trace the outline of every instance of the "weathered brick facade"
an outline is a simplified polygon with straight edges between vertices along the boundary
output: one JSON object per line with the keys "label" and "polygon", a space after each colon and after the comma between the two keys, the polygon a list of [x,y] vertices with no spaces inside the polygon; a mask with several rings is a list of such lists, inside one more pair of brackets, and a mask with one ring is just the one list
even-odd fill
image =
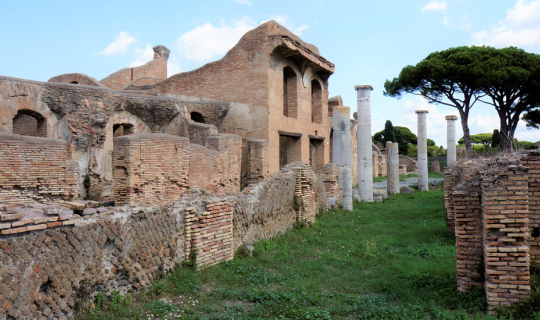
{"label": "weathered brick facade", "polygon": [[0,134],[0,204],[9,203],[40,202],[44,203],[62,199],[70,199],[78,196],[77,184],[78,180],[78,163],[68,160],[67,144],[61,140],[23,136],[19,135]]}
{"label": "weathered brick facade", "polygon": [[456,249],[458,289],[465,292],[471,285],[484,285],[490,311],[499,306],[508,306],[513,303],[527,298],[531,289],[530,284],[530,261],[538,262],[538,235],[535,230],[538,224],[538,205],[540,198],[538,187],[540,151],[530,151],[516,156],[502,156],[498,158],[473,160],[463,163],[457,163],[445,169],[445,200],[449,229],[454,229],[456,234]]}

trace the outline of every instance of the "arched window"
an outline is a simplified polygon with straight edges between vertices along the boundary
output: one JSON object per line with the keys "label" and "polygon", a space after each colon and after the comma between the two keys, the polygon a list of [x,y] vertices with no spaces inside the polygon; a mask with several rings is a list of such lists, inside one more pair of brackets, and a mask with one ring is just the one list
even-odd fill
{"label": "arched window", "polygon": [[312,122],[322,124],[322,88],[319,81],[317,80],[312,80],[311,83],[311,94],[312,116]]}
{"label": "arched window", "polygon": [[199,123],[206,123],[204,118],[202,114],[198,112],[191,112],[190,115],[192,120]]}
{"label": "arched window", "polygon": [[18,111],[13,120],[13,134],[17,134],[21,135],[41,137],[47,137],[47,127],[46,120],[40,113],[30,110],[23,109]]}
{"label": "arched window", "polygon": [[283,70],[283,116],[297,118],[297,77],[295,71],[290,67],[285,67]]}

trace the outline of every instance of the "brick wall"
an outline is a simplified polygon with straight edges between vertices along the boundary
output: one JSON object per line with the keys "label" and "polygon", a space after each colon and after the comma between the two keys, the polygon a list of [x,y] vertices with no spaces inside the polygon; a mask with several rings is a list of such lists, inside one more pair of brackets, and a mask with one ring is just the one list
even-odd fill
{"label": "brick wall", "polygon": [[485,286],[489,310],[493,310],[496,306],[508,306],[512,303],[527,298],[530,291],[529,250],[526,240],[529,236],[528,221],[527,217],[528,211],[528,195],[527,168],[517,164],[495,163],[485,174],[482,178],[482,194],[484,251],[486,280]]}
{"label": "brick wall", "polygon": [[231,202],[226,199],[214,199],[212,200],[204,201],[204,212],[197,212],[194,207],[189,208],[184,217],[185,250],[186,258],[188,261],[190,253],[194,252],[196,256],[196,261],[197,267],[201,267],[214,265],[222,261],[231,260],[234,256],[233,243],[232,222],[235,202]]}
{"label": "brick wall", "polygon": [[189,187],[189,163],[190,151],[188,139],[164,134],[145,134],[116,137],[114,140],[113,162],[114,190],[114,198],[117,205],[142,205],[158,207],[169,205],[175,200],[181,197]]}
{"label": "brick wall", "polygon": [[269,177],[268,166],[268,141],[266,140],[255,139],[246,141],[247,153],[246,166],[247,184],[256,184]]}
{"label": "brick wall", "polygon": [[471,285],[482,286],[484,282],[483,255],[482,218],[481,189],[479,181],[481,175],[476,175],[469,181],[464,182],[455,187],[451,195],[453,201],[454,215],[452,225],[455,225],[456,243],[456,256],[457,278],[458,290],[463,291],[467,291]]}
{"label": "brick wall", "polygon": [[239,136],[230,134],[220,134],[206,137],[204,147],[196,144],[190,144],[189,151],[189,184],[190,188],[202,188],[221,195],[229,193],[237,193],[240,189],[240,180],[242,140]]}
{"label": "brick wall", "polygon": [[69,199],[78,195],[76,187],[78,178],[76,165],[68,161],[67,144],[61,140],[5,134],[0,134],[0,203],[39,202],[45,203],[52,200]]}
{"label": "brick wall", "polygon": [[531,232],[531,236],[527,240],[530,247],[530,253],[531,261],[540,262],[540,151],[530,151],[521,158],[522,165],[528,168],[528,191],[529,211],[528,215],[529,223],[529,228]]}

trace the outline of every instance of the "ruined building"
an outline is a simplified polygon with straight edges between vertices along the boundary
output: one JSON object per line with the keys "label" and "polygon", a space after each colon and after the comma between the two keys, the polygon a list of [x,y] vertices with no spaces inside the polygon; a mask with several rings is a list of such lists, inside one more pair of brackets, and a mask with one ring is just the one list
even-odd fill
{"label": "ruined building", "polygon": [[483,286],[485,290],[489,309],[492,313],[496,307],[506,306],[528,298],[531,291],[531,266],[540,263],[540,151],[536,150],[512,155],[502,155],[497,158],[455,162],[444,169],[445,198],[448,230],[456,235],[456,257],[458,290],[463,291],[469,290],[473,286]]}
{"label": "ruined building", "polygon": [[335,66],[323,58],[315,46],[306,43],[273,20],[247,33],[221,60],[210,63],[196,70],[167,77],[168,48],[154,46],[154,59],[142,66],[122,69],[99,81],[85,74],[76,73],[54,76],[47,83],[0,76],[0,314],[0,318],[74,317],[76,289],[88,285],[92,293],[137,290],[151,281],[158,271],[166,271],[196,252],[198,266],[202,267],[230,259],[239,245],[270,237],[289,229],[296,221],[313,222],[316,214],[327,209],[327,197],[336,197],[337,175],[335,165],[329,163],[332,125],[328,104],[328,80]]}

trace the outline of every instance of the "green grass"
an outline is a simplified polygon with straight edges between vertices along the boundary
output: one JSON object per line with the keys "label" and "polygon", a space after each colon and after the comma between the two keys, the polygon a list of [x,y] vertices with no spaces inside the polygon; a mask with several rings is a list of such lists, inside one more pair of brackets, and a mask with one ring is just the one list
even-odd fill
{"label": "green grass", "polygon": [[[404,181],[408,178],[409,178],[417,177],[417,174],[410,174],[406,175],[400,174],[399,176],[400,178],[399,179],[400,181]],[[431,178],[444,178],[444,173],[428,173],[428,177]],[[375,177],[373,178],[373,182],[381,182],[386,181],[387,177],[388,176],[378,176],[380,177]]]}
{"label": "green grass", "polygon": [[456,289],[455,238],[447,233],[444,217],[443,191],[439,189],[427,192],[416,192],[412,195],[395,195],[381,203],[355,203],[353,212],[335,210],[318,217],[315,224],[308,228],[299,227],[271,240],[262,240],[256,243],[252,256],[241,258],[196,272],[188,268],[179,267],[166,277],[153,283],[150,287],[119,302],[112,303],[110,298],[99,305],[93,313],[87,310],[79,315],[79,319],[148,319],[147,314],[153,314],[153,319],[175,319],[180,314],[182,319],[493,319],[485,314],[485,294],[482,289],[460,295]]}

